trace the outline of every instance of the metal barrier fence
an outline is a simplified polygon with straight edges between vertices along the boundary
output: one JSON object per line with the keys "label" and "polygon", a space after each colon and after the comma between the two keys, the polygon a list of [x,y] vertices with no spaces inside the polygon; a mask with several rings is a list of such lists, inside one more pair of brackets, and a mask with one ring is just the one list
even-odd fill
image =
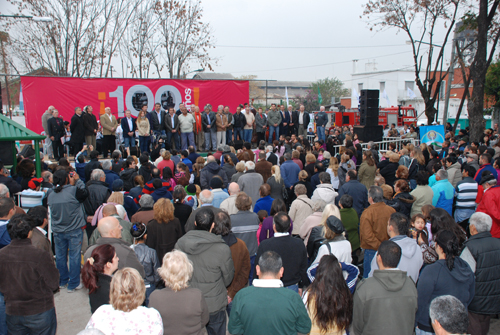
{"label": "metal barrier fence", "polygon": [[[380,152],[384,152],[389,151],[389,144],[393,143],[396,144],[396,147],[398,150],[404,146],[409,143],[411,143],[415,146],[419,146],[420,144],[420,140],[411,138],[405,139],[389,137],[385,137],[384,136],[383,141],[375,142],[372,143],[378,146],[379,153]],[[339,153],[341,147],[345,146],[343,145],[338,145],[333,147],[334,149],[335,154]],[[368,145],[368,143],[360,143],[363,150],[367,149]]]}

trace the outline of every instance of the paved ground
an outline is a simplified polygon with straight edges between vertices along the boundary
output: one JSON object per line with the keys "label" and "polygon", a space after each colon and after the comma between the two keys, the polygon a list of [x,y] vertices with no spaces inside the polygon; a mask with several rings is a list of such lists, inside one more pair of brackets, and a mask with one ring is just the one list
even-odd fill
{"label": "paved ground", "polygon": [[[55,300],[58,323],[58,328],[57,335],[75,335],[79,332],[84,329],[91,316],[87,290],[85,289],[79,290],[73,293],[67,293],[67,289],[64,289],[55,295]],[[500,335],[500,319],[492,319],[490,328],[489,335]]]}

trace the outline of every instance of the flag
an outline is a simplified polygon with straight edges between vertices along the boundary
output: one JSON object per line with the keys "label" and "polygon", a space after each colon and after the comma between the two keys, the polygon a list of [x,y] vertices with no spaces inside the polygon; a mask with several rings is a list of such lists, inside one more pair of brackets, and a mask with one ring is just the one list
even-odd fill
{"label": "flag", "polygon": [[22,89],[22,85],[20,85],[21,87],[20,86],[19,101],[19,108],[20,110],[24,110],[23,98]]}
{"label": "flag", "polygon": [[285,87],[285,95],[287,106],[289,106],[289,100],[288,96],[287,87]]}
{"label": "flag", "polygon": [[382,94],[382,98],[386,99],[387,105],[390,106],[391,106],[391,104],[389,98],[385,89],[384,90]]}
{"label": "flag", "polygon": [[411,99],[417,98],[416,97],[416,96],[414,92],[408,87],[407,90],[407,96]]}
{"label": "flag", "polygon": [[355,99],[356,97],[356,101],[359,105],[359,98],[360,98],[358,93],[354,87],[352,91],[352,95]]}
{"label": "flag", "polygon": [[319,104],[322,104],[322,98],[319,87],[318,85],[318,100]]}

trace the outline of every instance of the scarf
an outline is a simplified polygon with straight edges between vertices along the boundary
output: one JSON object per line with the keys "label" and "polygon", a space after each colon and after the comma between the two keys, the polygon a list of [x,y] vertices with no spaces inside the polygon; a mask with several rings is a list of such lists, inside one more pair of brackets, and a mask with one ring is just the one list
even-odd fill
{"label": "scarf", "polygon": [[195,114],[196,127],[196,131],[197,133],[201,131],[202,129],[201,113],[196,113],[195,111],[194,116]]}

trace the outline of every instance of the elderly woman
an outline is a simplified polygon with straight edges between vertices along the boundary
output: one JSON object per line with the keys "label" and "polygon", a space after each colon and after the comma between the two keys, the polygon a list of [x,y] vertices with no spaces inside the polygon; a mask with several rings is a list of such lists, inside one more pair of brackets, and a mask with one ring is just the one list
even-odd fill
{"label": "elderly woman", "polygon": [[304,223],[300,229],[299,234],[303,240],[307,248],[307,243],[310,235],[313,228],[322,224],[322,218],[324,209],[327,205],[325,201],[319,200],[314,203],[313,208],[314,212],[305,219]]}
{"label": "elderly woman", "polygon": [[161,173],[162,179],[163,177],[163,170],[165,167],[169,167],[171,171],[174,171],[175,169],[175,164],[171,159],[171,153],[167,150],[165,150],[162,155],[163,160],[161,161],[157,164],[157,167]]}
{"label": "elderly woman", "polygon": [[163,324],[163,334],[205,334],[205,327],[209,320],[209,314],[207,305],[202,293],[199,289],[189,287],[189,282],[193,273],[193,266],[186,254],[179,250],[175,250],[166,254],[163,259],[163,265],[157,270],[164,281],[166,287],[160,290],[156,290],[151,294],[149,306],[159,311]]}
{"label": "elderly woman", "polygon": [[132,222],[139,222],[146,223],[146,224],[154,218],[154,213],[153,208],[154,204],[154,200],[152,196],[147,194],[143,194],[140,199],[139,201],[140,209],[132,216],[131,221]]}
{"label": "elderly woman", "polygon": [[174,217],[174,207],[169,199],[161,198],[155,203],[153,208],[154,214],[154,219],[147,224],[147,226],[149,237],[146,242],[146,245],[156,250],[159,259],[163,259],[163,256],[174,248],[176,242],[182,235],[182,228],[179,219]]}
{"label": "elderly woman", "polygon": [[137,270],[130,268],[124,268],[116,272],[111,280],[110,291],[110,304],[103,305],[94,312],[85,329],[95,328],[100,330],[105,334],[138,334],[147,330],[147,334],[163,334],[163,326],[162,319],[157,310],[141,306],[144,301],[146,289],[144,282]]}
{"label": "elderly woman", "polygon": [[313,208],[314,202],[307,197],[307,191],[306,186],[300,184],[295,187],[295,194],[297,198],[293,201],[289,211],[289,215],[291,219],[294,223],[292,234],[297,235],[299,234],[301,226],[303,225],[305,220],[309,215],[313,214]]}
{"label": "elderly woman", "polygon": [[235,169],[236,169],[236,173],[233,174],[231,178],[231,182],[238,182],[239,177],[243,175],[245,171],[245,162],[241,161],[237,163]]}

